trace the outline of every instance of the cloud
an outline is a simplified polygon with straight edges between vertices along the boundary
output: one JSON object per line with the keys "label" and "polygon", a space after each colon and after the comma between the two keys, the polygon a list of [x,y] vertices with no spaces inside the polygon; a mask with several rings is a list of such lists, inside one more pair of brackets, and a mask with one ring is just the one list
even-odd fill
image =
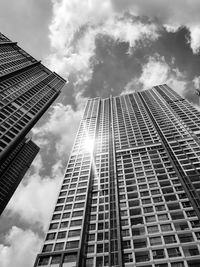
{"label": "cloud", "polygon": [[85,0],[81,1],[73,0],[69,1],[61,0],[62,1],[53,0],[53,16],[51,24],[49,28],[50,32],[49,38],[50,37],[52,52],[46,60],[46,62],[50,68],[55,70],[66,77],[73,72],[84,72],[87,77],[87,72],[91,72],[90,60],[95,53],[95,41],[98,35],[108,35],[116,41],[123,42],[128,42],[130,47],[134,47],[138,41],[144,42],[148,39],[148,42],[153,41],[159,36],[159,30],[154,22],[146,21],[140,21],[140,19],[130,15],[118,14],[114,12],[110,0],[104,0],[100,2],[96,0],[91,1]]}
{"label": "cloud", "polygon": [[172,68],[173,62],[173,58],[170,66],[167,64],[164,57],[157,54],[153,55],[155,56],[150,56],[147,63],[143,65],[142,70],[140,77],[134,78],[130,81],[127,84],[122,94],[137,91],[149,89],[156,85],[162,84],[166,83],[173,88],[180,94],[183,95],[183,93],[186,87],[187,82],[183,74],[176,68]]}
{"label": "cloud", "polygon": [[[34,138],[37,140],[37,138],[42,139],[45,143],[48,139],[54,141],[57,154],[59,157],[68,155],[73,143],[75,136],[76,131],[77,131],[81,116],[82,116],[83,112],[82,102],[83,100],[81,98],[80,103],[81,108],[76,111],[74,111],[70,105],[65,106],[61,103],[57,103],[53,108],[49,115],[48,120],[42,126],[33,129]],[[78,99],[78,94],[77,97]]]}
{"label": "cloud", "polygon": [[193,80],[194,85],[195,89],[200,89],[200,76],[195,76]]}
{"label": "cloud", "polygon": [[191,26],[190,29],[190,39],[191,39],[190,41],[191,47],[194,53],[198,53],[200,50],[200,25],[197,26],[196,24],[195,26]]}
{"label": "cloud", "polygon": [[156,56],[158,57],[150,57],[148,63],[143,66],[142,74],[139,79],[139,82],[143,85],[143,89],[148,89],[155,85],[165,83],[168,77],[170,69],[163,57],[162,57]]}
{"label": "cloud", "polygon": [[55,202],[61,183],[63,175],[63,167],[61,161],[57,161],[57,163],[51,167],[51,177],[43,177],[39,174],[44,166],[40,153],[33,163],[32,167],[33,169],[32,174],[30,171],[19,186],[8,205],[6,210],[9,210],[9,216],[13,216],[14,214],[18,214],[22,220],[29,222],[31,221],[31,224],[39,224],[45,230],[49,221],[51,213],[55,204]]}
{"label": "cloud", "polygon": [[167,1],[153,0],[149,1],[141,0],[122,0],[124,1],[118,0],[111,0],[113,8],[116,12],[121,13],[128,10],[134,14],[140,16],[147,16],[151,18],[157,18],[163,25],[167,25],[168,30],[173,31],[181,26],[186,26],[190,31],[190,40],[191,47],[194,53],[199,52],[200,40],[200,32],[199,28],[200,24],[200,15],[199,17],[200,9],[200,4],[199,0],[193,0],[187,1],[177,0],[175,1],[171,0]]}
{"label": "cloud", "polygon": [[41,247],[42,241],[37,234],[36,234],[30,230],[23,230],[17,227],[13,226],[9,232],[5,237],[5,243],[4,245],[0,244],[0,261],[1,267],[13,267],[13,265],[16,267],[32,267],[34,263],[36,254],[39,250]]}

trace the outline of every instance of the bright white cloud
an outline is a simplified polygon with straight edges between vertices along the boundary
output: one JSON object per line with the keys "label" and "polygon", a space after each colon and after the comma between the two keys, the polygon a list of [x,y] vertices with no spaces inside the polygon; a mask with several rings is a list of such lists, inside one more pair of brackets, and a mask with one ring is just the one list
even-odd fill
{"label": "bright white cloud", "polygon": [[57,71],[66,77],[69,73],[79,71],[85,71],[85,73],[90,72],[90,60],[95,52],[95,39],[98,34],[107,34],[116,40],[121,41],[129,42],[130,47],[134,47],[139,40],[143,41],[146,39],[153,41],[158,37],[158,30],[156,25],[152,23],[143,23],[138,21],[138,19],[133,20],[127,17],[122,19],[119,14],[115,13],[110,0],[101,0],[103,1],[94,0],[90,1],[86,0],[81,1],[75,0],[53,0],[53,17],[52,22],[49,28],[50,30],[50,39],[53,50],[52,54],[47,58],[46,62],[50,68]]}
{"label": "bright white cloud", "polygon": [[30,230],[23,230],[15,226],[13,226],[9,232],[5,237],[5,245],[0,244],[0,266],[3,267],[32,267],[34,263],[36,255],[40,249],[41,247],[42,241],[37,234],[36,234]]}
{"label": "bright white cloud", "polygon": [[[45,140],[49,138],[49,136],[53,136],[56,140],[56,151],[59,157],[62,156],[66,156],[71,148],[75,137],[75,134],[77,130],[83,110],[81,109],[76,110],[78,111],[74,111],[70,105],[64,106],[63,104],[59,103],[53,107],[53,109],[49,115],[49,118],[45,124],[40,127],[36,128],[33,129],[33,133],[36,137],[42,138]],[[80,106],[82,102],[80,100]]]}
{"label": "bright white cloud", "polygon": [[156,25],[152,23],[148,24],[141,23],[141,22],[137,20],[133,21],[132,18],[128,17],[123,19],[123,20],[117,17],[113,18],[111,18],[107,20],[101,29],[102,33],[109,35],[116,40],[124,42],[128,42],[130,47],[133,48],[135,47],[137,41],[143,41],[148,38],[148,42],[153,41],[157,39],[159,35],[158,33],[158,29]]}
{"label": "bright white cloud", "polygon": [[191,47],[194,53],[198,53],[200,50],[200,23],[197,27],[197,25],[195,26],[191,26],[190,28],[190,32],[191,42],[190,40]]}
{"label": "bright white cloud", "polygon": [[195,89],[200,89],[200,76],[196,76],[193,80],[194,85]]}
{"label": "bright white cloud", "polygon": [[143,89],[148,89],[155,85],[165,83],[167,80],[170,69],[163,57],[157,58],[159,57],[150,57],[148,62],[147,64],[143,66],[142,74],[140,78],[139,77],[139,82],[143,85]]}
{"label": "bright white cloud", "polygon": [[127,93],[134,92],[138,90],[144,90],[152,88],[153,86],[166,83],[173,88],[175,88],[178,93],[182,95],[186,85],[186,80],[184,76],[178,69],[174,69],[169,66],[166,62],[164,58],[156,54],[152,57],[151,58],[150,56],[148,61],[144,66],[143,64],[142,72],[141,76],[137,79],[135,78],[128,82],[123,91],[122,94]]}

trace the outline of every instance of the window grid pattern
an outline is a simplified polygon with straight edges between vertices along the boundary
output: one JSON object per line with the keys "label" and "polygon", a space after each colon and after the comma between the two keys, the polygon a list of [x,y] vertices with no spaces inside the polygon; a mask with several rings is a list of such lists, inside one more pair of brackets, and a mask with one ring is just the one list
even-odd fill
{"label": "window grid pattern", "polygon": [[113,114],[114,120],[114,133],[116,150],[123,149],[127,149],[136,146],[143,146],[159,142],[159,138],[155,129],[149,117],[140,100],[137,95],[130,94],[132,95],[127,95],[119,97],[114,98],[115,103],[114,104],[114,110]]}
{"label": "window grid pattern", "polygon": [[44,112],[45,108],[50,105],[53,100],[58,94],[64,83],[61,79],[41,65],[39,65],[27,70],[22,72],[0,82],[1,99],[0,100],[0,153],[4,151],[10,145],[14,138],[20,136],[23,131],[25,127],[32,127],[28,125],[30,125],[35,118],[39,113]]}
{"label": "window grid pattern", "polygon": [[117,153],[117,168],[119,188],[120,208],[120,214],[122,225],[122,244],[124,255],[124,259],[126,263],[133,263],[139,266],[143,263],[148,264],[142,266],[154,266],[153,263],[158,262],[166,263],[166,267],[171,262],[172,258],[179,258],[179,260],[193,258],[192,249],[195,248],[197,258],[199,258],[199,250],[198,235],[200,223],[194,210],[176,174],[164,149],[160,146],[153,146],[147,148]]}
{"label": "window grid pattern", "polygon": [[[120,234],[116,232],[117,237],[116,241],[121,240],[124,266],[147,267],[195,267],[200,263],[200,221],[176,170],[164,146],[155,125],[155,121],[166,140],[175,158],[179,163],[184,175],[188,177],[199,195],[200,187],[199,177],[200,157],[200,146],[196,139],[192,136],[188,126],[173,110],[170,105],[166,105],[166,100],[155,88],[144,92],[126,95],[104,100],[96,99],[88,101],[79,129],[65,175],[64,180],[56,206],[42,252],[36,266],[51,266],[56,253],[58,258],[55,267],[82,266],[91,267],[118,266],[118,261],[113,258],[114,265],[111,265],[111,226],[110,213],[116,210],[111,208],[110,188],[111,184],[112,166],[116,166],[119,215]],[[78,220],[83,224],[75,229],[80,229],[85,225],[84,233],[79,231],[79,238],[69,236],[70,227],[75,205],[82,201],[81,208],[83,213]],[[89,199],[86,206],[86,199],[77,202],[76,191],[70,191],[78,188],[77,186],[82,178],[87,181],[85,197]],[[94,141],[94,153],[85,153],[83,145],[87,135]],[[84,178],[78,172],[77,166],[83,167],[84,157],[88,155],[88,172]],[[115,142],[115,159],[111,156],[109,138],[110,133]],[[182,101],[181,97],[169,90],[167,94],[171,101]],[[83,250],[81,255],[82,263],[77,264],[77,254],[82,244]],[[113,124],[109,120],[109,111],[112,100]],[[63,222],[66,227],[63,234],[59,228]],[[58,250],[56,244],[59,240],[62,244],[62,249]],[[117,242],[113,242],[112,246],[113,252],[118,247]],[[148,110],[143,103],[141,95],[146,99]],[[66,210],[67,200],[72,201]],[[115,131],[111,134],[111,126]],[[83,214],[87,210],[87,217]]]}
{"label": "window grid pattern", "polygon": [[193,107],[188,101],[182,98],[177,94],[169,87],[166,84],[162,86],[155,87],[155,88],[158,92],[165,100],[172,109],[191,131],[195,132],[195,133],[200,131],[200,123],[199,114],[198,110]]}

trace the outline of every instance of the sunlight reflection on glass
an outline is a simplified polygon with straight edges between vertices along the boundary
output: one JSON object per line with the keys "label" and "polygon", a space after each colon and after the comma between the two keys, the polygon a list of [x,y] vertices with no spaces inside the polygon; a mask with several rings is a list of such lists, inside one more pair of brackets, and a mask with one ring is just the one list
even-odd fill
{"label": "sunlight reflection on glass", "polygon": [[94,147],[94,139],[86,138],[84,142],[84,150],[90,153],[93,153]]}

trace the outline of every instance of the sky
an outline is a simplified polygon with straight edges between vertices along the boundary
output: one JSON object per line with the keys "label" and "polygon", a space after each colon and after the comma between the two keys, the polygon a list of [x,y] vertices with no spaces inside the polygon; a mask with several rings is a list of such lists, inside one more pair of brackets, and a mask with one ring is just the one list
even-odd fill
{"label": "sky", "polygon": [[0,267],[20,267],[32,267],[37,253],[40,251],[62,180],[65,168],[85,104],[88,98],[99,96],[103,98],[147,89],[159,84],[166,83],[198,108],[198,100],[195,94],[195,88],[199,88],[200,78],[200,0],[170,0],[166,1],[154,0],[51,0],[29,0],[27,5],[27,0],[0,0],[0,31],[36,58],[52,70],[57,72],[68,81],[57,100],[32,130],[33,140],[40,146],[41,150],[0,218]]}

